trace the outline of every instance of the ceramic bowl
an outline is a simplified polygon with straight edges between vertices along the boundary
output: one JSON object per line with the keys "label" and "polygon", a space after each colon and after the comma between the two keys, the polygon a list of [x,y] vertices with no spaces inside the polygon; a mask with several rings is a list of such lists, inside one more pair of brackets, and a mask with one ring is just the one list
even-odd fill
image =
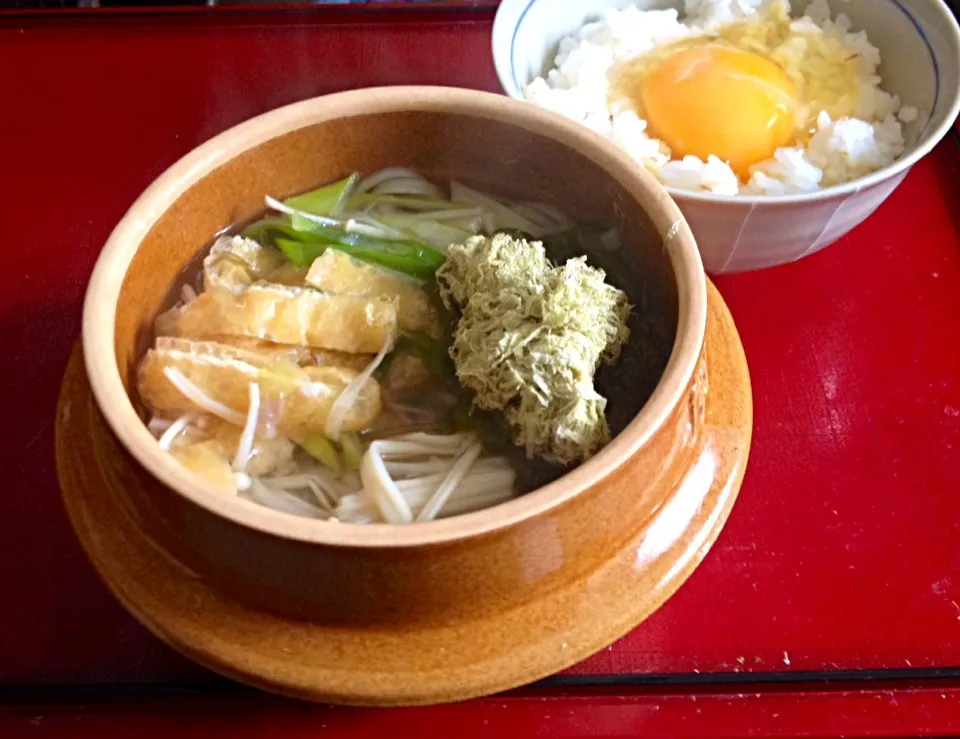
{"label": "ceramic bowl", "polygon": [[[960,114],[960,32],[956,19],[942,0],[827,0],[833,13],[844,12],[881,52],[883,61],[879,70],[884,88],[921,112],[918,121],[904,126],[909,150],[894,164],[856,181],[802,195],[776,197],[723,196],[669,189],[694,231],[707,272],[718,273],[759,269],[795,261],[830,245],[868,218],[898,186],[912,166],[935,146]],[[642,8],[683,7],[679,0],[503,0],[497,14],[493,32],[493,56],[500,81],[508,96],[522,100],[524,86],[550,69],[560,39],[578,32],[585,23],[600,17],[604,8],[636,5]],[[793,0],[794,14],[801,14],[807,2]]]}
{"label": "ceramic bowl", "polygon": [[[105,479],[123,499],[138,527],[210,587],[260,612],[341,627],[355,635],[366,629],[412,634],[413,630],[469,624],[492,613],[512,612],[588,575],[653,521],[698,459],[703,446],[707,285],[694,239],[674,202],[647,172],[623,157],[611,143],[558,116],[498,95],[450,89],[403,87],[351,92],[306,101],[262,115],[209,141],[172,166],[139,198],[113,232],[96,265],[84,307],[82,344],[89,383],[108,426],[142,472],[121,472],[127,462],[103,463]],[[577,214],[618,225],[633,258],[662,288],[659,306],[675,339],[662,379],[636,418],[599,454],[560,480],[495,508],[448,519],[406,526],[334,524],[292,517],[222,493],[187,472],[164,453],[144,425],[131,399],[135,364],[164,295],[184,268],[221,229],[259,213],[265,192],[285,196],[356,171],[367,172],[394,165],[410,166],[441,180],[449,178],[537,194]],[[359,681],[361,658],[344,647],[335,659],[351,679],[310,691],[279,688],[285,692],[359,703],[419,702],[464,697],[538,677],[544,668],[521,664],[520,672],[472,672],[460,682],[427,669],[428,662],[463,657],[470,633],[412,651],[413,635],[384,646],[367,682]],[[738,402],[734,449],[711,446],[710,455],[733,452],[721,486],[724,512],[739,484],[749,436],[749,397]],[[422,671],[419,677],[389,691],[376,677],[392,660]],[[630,627],[618,615],[618,628],[569,650],[560,663],[573,662]],[[96,531],[97,519],[72,512],[88,550],[102,546],[108,534]],[[706,534],[689,545],[701,558],[726,514],[713,516]],[[265,671],[240,660],[227,671],[262,685]],[[636,582],[659,604],[680,582],[660,591],[660,581]],[[182,629],[177,647],[196,656],[198,635]],[[222,646],[223,623],[213,628],[211,651]],[[169,632],[141,611],[142,620],[173,642]],[[60,461],[85,476],[88,461]],[[535,631],[551,628],[542,620],[517,628]],[[141,588],[150,571],[127,573]],[[705,496],[718,468],[707,469]],[[209,657],[202,660],[216,667],[229,659]],[[371,641],[355,647],[368,659]],[[111,584],[126,603],[137,599]],[[692,513],[709,509],[696,497]],[[470,647],[496,651],[493,643]],[[742,373],[740,354],[732,366]]]}

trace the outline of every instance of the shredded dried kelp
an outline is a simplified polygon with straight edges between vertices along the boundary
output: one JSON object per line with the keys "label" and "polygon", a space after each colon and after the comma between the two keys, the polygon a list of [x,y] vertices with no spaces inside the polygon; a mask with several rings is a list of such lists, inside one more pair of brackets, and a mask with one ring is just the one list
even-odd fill
{"label": "shredded dried kelp", "polygon": [[489,238],[478,235],[448,249],[446,262],[436,273],[440,294],[447,308],[460,314],[453,336],[451,352],[461,384],[475,393],[474,405],[485,410],[502,410],[514,433],[514,442],[528,454],[564,464],[585,460],[610,440],[610,429],[605,416],[606,399],[594,390],[594,375],[601,362],[613,363],[630,334],[626,324],[631,309],[624,292],[605,283],[605,272],[587,265],[585,257],[570,259],[560,267],[547,260],[543,245],[501,233]]}

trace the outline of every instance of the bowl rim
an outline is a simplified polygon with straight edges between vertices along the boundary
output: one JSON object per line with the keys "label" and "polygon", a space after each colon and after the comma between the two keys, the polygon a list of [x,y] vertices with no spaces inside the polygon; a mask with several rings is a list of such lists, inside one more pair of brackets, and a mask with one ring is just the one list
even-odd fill
{"label": "bowl rim", "polygon": [[[955,124],[960,114],[960,84],[955,89],[944,86],[938,76],[937,94],[947,96],[948,106],[941,122],[932,128],[928,123],[918,139],[901,157],[889,165],[869,174],[851,181],[823,188],[812,192],[781,195],[729,195],[688,190],[662,185],[672,197],[689,201],[712,203],[737,203],[751,206],[762,205],[794,205],[822,201],[834,198],[851,196],[904,173],[932,150]],[[495,16],[491,38],[492,55],[497,76],[504,93],[513,99],[527,103],[513,73],[512,44],[508,41],[526,12],[537,0],[502,0]],[[938,13],[937,21],[943,34],[951,39],[956,56],[955,63],[960,63],[960,23],[943,0],[934,0],[929,9]],[[906,16],[927,47],[934,70],[941,65],[915,17],[897,0],[889,0]],[[515,16],[522,5],[523,10],[515,20],[511,16]]]}
{"label": "bowl rim", "polygon": [[[136,460],[164,486],[213,514],[250,529],[298,542],[351,547],[406,547],[462,540],[515,525],[558,507],[620,467],[663,426],[692,380],[705,337],[707,296],[706,278],[694,238],[676,203],[645,168],[623,157],[615,144],[561,116],[498,94],[444,87],[404,86],[363,89],[312,98],[263,113],[231,128],[195,148],[170,167],[140,195],[111,233],[96,263],[86,293],[83,310],[82,341],[86,369],[95,399],[111,430]],[[497,121],[548,137],[585,155],[616,179],[632,195],[654,204],[653,220],[671,224],[663,238],[677,280],[678,304],[677,334],[667,366],[650,399],[623,432],[594,457],[556,481],[503,504],[469,514],[413,525],[332,523],[291,516],[223,492],[181,467],[158,443],[137,414],[124,386],[117,366],[115,332],[117,305],[123,281],[141,241],[172,204],[194,183],[243,152],[298,129],[330,120],[357,115],[408,112],[439,112]]]}

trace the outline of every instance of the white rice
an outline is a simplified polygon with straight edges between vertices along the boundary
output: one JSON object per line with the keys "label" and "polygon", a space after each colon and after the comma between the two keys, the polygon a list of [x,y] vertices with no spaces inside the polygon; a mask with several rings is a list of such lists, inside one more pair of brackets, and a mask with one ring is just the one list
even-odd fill
{"label": "white rice", "polygon": [[850,19],[842,13],[832,19],[826,0],[812,0],[801,17],[790,22],[790,36],[777,51],[790,67],[816,76],[818,69],[830,69],[830,59],[854,57],[860,87],[854,99],[840,99],[850,110],[836,121],[823,109],[816,116],[816,131],[807,144],[778,149],[773,157],[752,167],[749,182],[741,183],[730,166],[713,155],[705,161],[692,156],[674,160],[666,144],[646,134],[647,125],[627,103],[609,103],[610,71],[618,64],[643,55],[664,44],[710,33],[731,22],[763,22],[772,12],[789,12],[789,0],[686,0],[683,20],[676,10],[605,9],[601,20],[584,26],[577,35],[562,39],[553,67],[546,78],[537,78],[525,89],[525,99],[577,121],[614,140],[669,187],[728,195],[745,194],[777,195],[809,192],[857,179],[892,163],[906,151],[901,123],[916,120],[919,112],[882,90],[877,72],[881,55],[862,32],[852,33]]}

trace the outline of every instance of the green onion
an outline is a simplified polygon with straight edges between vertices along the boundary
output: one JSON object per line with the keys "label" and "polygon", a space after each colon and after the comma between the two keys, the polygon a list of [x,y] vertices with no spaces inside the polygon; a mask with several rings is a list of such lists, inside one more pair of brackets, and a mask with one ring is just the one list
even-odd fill
{"label": "green onion", "polygon": [[342,210],[359,180],[359,175],[355,173],[340,181],[300,195],[289,198],[283,202],[288,207],[318,216],[337,216]]}
{"label": "green onion", "polygon": [[292,264],[299,267],[309,267],[315,259],[319,258],[330,245],[329,243],[299,241],[288,239],[278,238],[275,242],[276,247],[283,253]]}
{"label": "green onion", "polygon": [[442,265],[446,259],[443,253],[421,242],[411,239],[394,239],[380,238],[357,233],[348,232],[341,228],[318,223],[300,218],[294,224],[299,233],[308,234],[316,238],[341,245],[381,251],[390,251],[394,253],[415,254],[436,268]]}
{"label": "green onion", "polygon": [[[356,247],[339,244],[333,247],[343,251],[358,259],[387,268],[400,273],[426,280],[432,279],[439,265],[435,261],[432,255],[423,249],[428,249],[435,254],[433,250],[428,247],[406,247],[400,246],[388,249]],[[440,264],[444,263],[441,258]]]}
{"label": "green onion", "polygon": [[332,238],[324,233],[321,229],[327,229],[331,231],[338,230],[337,226],[321,224],[300,213],[294,213],[289,216],[291,226],[297,238],[311,238],[332,241]]}
{"label": "green onion", "polygon": [[349,471],[356,470],[360,468],[364,451],[363,445],[358,435],[354,433],[345,433],[341,435],[340,443],[345,469]]}
{"label": "green onion", "polygon": [[293,227],[287,218],[266,218],[247,226],[242,232],[242,236],[256,241],[265,246],[272,245],[277,237],[286,237],[296,239],[300,237],[298,230]]}
{"label": "green onion", "polygon": [[419,247],[411,247],[399,242],[382,242],[383,246],[378,248],[355,246],[318,240],[295,241],[290,239],[277,238],[276,245],[295,266],[308,267],[329,248],[335,248],[359,260],[422,279],[429,279],[433,277],[437,267],[433,258]]}
{"label": "green onion", "polygon": [[321,434],[316,434],[305,437],[300,443],[300,446],[309,454],[330,470],[337,476],[341,475],[343,468],[340,457],[333,443],[325,436]]}
{"label": "green onion", "polygon": [[[304,242],[322,244],[324,248],[317,250],[316,256],[322,254],[326,245],[337,244],[344,251],[358,258],[428,280],[445,261],[443,252],[414,239],[388,239],[350,232],[341,227],[316,222],[294,213],[289,224],[292,232],[286,231],[282,235]],[[299,266],[309,266],[308,262]]]}

